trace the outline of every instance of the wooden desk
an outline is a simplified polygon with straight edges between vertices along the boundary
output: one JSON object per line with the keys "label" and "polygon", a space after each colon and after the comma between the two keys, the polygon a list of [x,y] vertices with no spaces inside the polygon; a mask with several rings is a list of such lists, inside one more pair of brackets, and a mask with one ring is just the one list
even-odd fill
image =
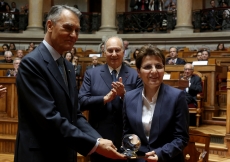
{"label": "wooden desk", "polygon": [[7,87],[7,91],[6,95],[2,98],[0,98],[0,116],[3,117],[17,118],[18,116],[18,100],[17,93],[16,82],[16,78],[14,77],[0,77],[0,85],[4,85],[2,86]]}
{"label": "wooden desk", "polygon": [[[211,51],[210,53],[210,57],[217,57],[230,56],[230,51]],[[185,58],[183,57],[190,57],[194,54],[197,54],[197,51],[182,51],[184,52],[180,52],[182,53],[181,56],[181,57]]]}
{"label": "wooden desk", "polygon": [[[216,90],[216,86],[217,82],[216,78],[218,74],[222,72],[222,67],[215,65],[201,65],[199,66],[194,66],[194,71],[198,71],[200,72],[207,77],[207,97],[205,102],[204,103],[205,110],[204,113],[207,113],[204,116],[207,120],[212,118],[213,116],[217,115],[219,108],[217,105]],[[166,65],[165,67],[165,71],[168,73],[174,72],[178,72],[178,71],[182,73],[184,72],[184,65]]]}
{"label": "wooden desk", "polygon": [[173,79],[169,79],[171,80],[163,80],[163,84],[164,83],[173,87],[183,90],[187,87],[188,87],[189,83],[188,80]]}

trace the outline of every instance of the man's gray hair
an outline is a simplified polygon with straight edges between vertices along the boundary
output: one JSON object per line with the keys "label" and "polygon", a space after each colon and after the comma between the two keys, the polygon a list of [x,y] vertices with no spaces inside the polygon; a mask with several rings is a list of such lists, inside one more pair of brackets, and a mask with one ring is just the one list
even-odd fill
{"label": "man's gray hair", "polygon": [[17,60],[20,60],[21,62],[21,58],[17,57],[15,57],[13,61],[13,65]]}
{"label": "man's gray hair", "polygon": [[[46,24],[48,20],[50,20],[55,23],[60,19],[60,16],[63,10],[68,10],[75,14],[79,19],[80,20],[81,13],[77,8],[65,5],[56,5],[52,6],[48,14],[46,20]],[[45,30],[47,28],[46,26]]]}
{"label": "man's gray hair", "polygon": [[10,54],[12,58],[13,55],[11,51],[5,51],[4,55],[6,58],[6,55]]}
{"label": "man's gray hair", "polygon": [[186,65],[191,65],[192,69],[194,69],[194,65],[190,63],[187,63],[184,65],[184,69]]}
{"label": "man's gray hair", "polygon": [[106,45],[108,40],[112,38],[117,38],[121,41],[122,47],[121,47],[124,51],[125,49],[124,48],[124,44],[123,39],[118,36],[113,36],[109,37],[105,40],[104,47],[105,52],[107,49]]}

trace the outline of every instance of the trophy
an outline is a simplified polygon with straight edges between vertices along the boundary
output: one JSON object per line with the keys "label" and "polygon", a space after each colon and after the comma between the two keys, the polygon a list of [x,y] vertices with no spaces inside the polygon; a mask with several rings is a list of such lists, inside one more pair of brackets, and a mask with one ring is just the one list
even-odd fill
{"label": "trophy", "polygon": [[123,137],[121,149],[122,149],[124,155],[126,155],[126,157],[134,159],[135,158],[137,158],[137,154],[136,153],[140,147],[141,146],[141,142],[138,136],[134,134],[127,134]]}

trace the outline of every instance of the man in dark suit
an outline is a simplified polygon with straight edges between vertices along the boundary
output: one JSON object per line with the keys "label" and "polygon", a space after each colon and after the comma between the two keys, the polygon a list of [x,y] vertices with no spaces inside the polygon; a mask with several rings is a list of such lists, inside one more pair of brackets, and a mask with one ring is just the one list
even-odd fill
{"label": "man in dark suit", "polygon": [[[135,70],[123,64],[124,48],[123,42],[121,38],[114,36],[105,41],[105,50],[106,64],[86,71],[84,77],[83,83],[80,89],[79,93],[79,97],[80,107],[82,111],[89,110],[89,123],[105,138],[112,140],[116,147],[120,147],[121,145],[123,121],[122,118],[122,112],[123,98],[126,92],[131,90],[142,86],[142,83]],[[114,160],[111,160],[96,154],[92,154],[91,157],[91,162],[109,162]]]}
{"label": "man in dark suit", "polygon": [[200,77],[193,74],[194,70],[194,68],[192,64],[188,63],[186,65],[185,63],[184,70],[183,78],[181,79],[188,80],[189,80],[189,87],[188,87],[185,89],[186,93],[186,100],[188,104],[193,103],[195,105],[197,105],[196,99],[196,95],[201,92],[202,92],[202,85]]}
{"label": "man in dark suit", "polygon": [[173,65],[182,65],[186,64],[185,60],[184,60],[180,58],[178,58],[178,49],[175,47],[171,47],[169,48],[170,56],[170,57],[166,59],[166,64]]}
{"label": "man in dark suit", "polygon": [[85,156],[95,152],[111,158],[123,158],[124,156],[118,153],[115,147],[111,141],[102,138],[88,123],[78,108],[78,95],[76,85],[76,79],[73,66],[61,56],[64,52],[71,50],[78,38],[80,27],[79,17],[81,13],[76,8],[63,5],[57,5],[52,7],[47,17],[46,28],[46,33],[43,42],[28,55],[23,58],[17,76],[18,108],[18,130],[16,142],[15,157],[14,162],[29,162],[33,161],[40,162],[76,162],[76,151]]}

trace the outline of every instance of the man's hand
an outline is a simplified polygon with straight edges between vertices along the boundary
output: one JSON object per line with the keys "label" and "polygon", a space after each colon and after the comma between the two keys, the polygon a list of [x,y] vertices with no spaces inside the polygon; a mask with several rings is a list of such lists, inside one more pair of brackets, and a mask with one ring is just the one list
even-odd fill
{"label": "man's hand", "polygon": [[0,86],[0,98],[4,97],[4,96],[7,91],[5,86],[4,88],[1,84]]}
{"label": "man's hand", "polygon": [[122,79],[123,78],[119,77],[119,81],[115,82],[112,83],[112,87],[116,90],[117,95],[121,97],[122,98],[123,98],[125,93],[126,93],[124,84],[122,83]]}
{"label": "man's hand", "polygon": [[105,104],[111,101],[116,97],[117,93],[115,89],[114,88],[105,96],[104,97],[104,104]]}
{"label": "man's hand", "polygon": [[106,139],[102,139],[102,137],[99,142],[99,144],[95,152],[108,158],[115,159],[126,159],[125,155],[121,154],[117,152],[117,148],[113,145],[112,141]]}
{"label": "man's hand", "polygon": [[168,62],[168,64],[174,65],[174,62],[171,58]]}
{"label": "man's hand", "polygon": [[144,159],[148,162],[157,162],[158,161],[158,157],[155,153],[155,151],[150,151],[152,152],[148,152],[144,155],[147,157]]}

